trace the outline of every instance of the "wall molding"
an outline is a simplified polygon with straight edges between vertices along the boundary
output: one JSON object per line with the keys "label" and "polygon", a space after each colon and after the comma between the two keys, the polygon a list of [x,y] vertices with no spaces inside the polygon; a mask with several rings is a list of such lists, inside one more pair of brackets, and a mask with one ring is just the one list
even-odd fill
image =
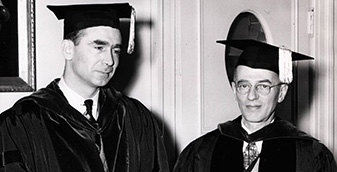
{"label": "wall molding", "polygon": [[337,102],[336,101],[337,98],[335,93],[336,89],[336,80],[332,80],[335,78],[336,67],[332,64],[336,64],[334,42],[336,39],[335,27],[336,25],[334,16],[335,12],[334,0],[327,0],[323,1],[315,0],[313,1],[314,13],[314,26],[315,31],[314,40],[314,53],[316,58],[314,66],[315,90],[313,106],[314,105],[312,112],[314,121],[314,128],[313,135],[319,139],[333,152],[335,152],[336,157],[336,137],[335,128],[336,122],[335,111],[334,109]]}
{"label": "wall molding", "polygon": [[333,72],[334,76],[333,80],[334,80],[333,86],[334,90],[334,95],[333,104],[334,102],[333,111],[333,117],[335,118],[333,124],[334,122],[334,127],[333,132],[334,130],[333,137],[333,142],[334,140],[333,147],[333,152],[335,156],[335,160],[337,157],[337,119],[336,114],[337,116],[337,111],[336,107],[337,101],[337,30],[337,16],[336,18],[337,10],[337,2],[335,1],[334,0],[332,5],[333,7],[333,14],[335,14],[333,21],[334,23],[333,30],[332,28],[333,34],[333,41],[334,39],[333,46],[333,52],[334,66]]}

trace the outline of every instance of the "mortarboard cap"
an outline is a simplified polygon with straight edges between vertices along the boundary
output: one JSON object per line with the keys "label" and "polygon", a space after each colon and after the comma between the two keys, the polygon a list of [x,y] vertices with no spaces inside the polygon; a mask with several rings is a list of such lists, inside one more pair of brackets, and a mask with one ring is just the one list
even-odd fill
{"label": "mortarboard cap", "polygon": [[[274,72],[278,74],[281,82],[286,83],[291,83],[293,78],[292,73],[292,61],[305,60],[309,60],[314,58],[299,53],[293,52],[283,47],[277,47],[266,43],[253,40],[218,40],[217,43],[225,44],[225,45],[243,50],[239,57],[234,69],[238,66],[241,65],[247,66],[252,68],[256,68],[269,70]],[[234,71],[228,73],[234,74]]]}
{"label": "mortarboard cap", "polygon": [[47,5],[47,8],[51,10],[59,20],[64,19],[64,37],[70,33],[79,30],[91,27],[100,26],[108,26],[119,29],[120,18],[131,18],[130,25],[130,33],[129,42],[128,53],[132,53],[134,48],[135,22],[135,12],[134,8],[127,3],[115,3],[113,4],[85,4],[63,5]]}

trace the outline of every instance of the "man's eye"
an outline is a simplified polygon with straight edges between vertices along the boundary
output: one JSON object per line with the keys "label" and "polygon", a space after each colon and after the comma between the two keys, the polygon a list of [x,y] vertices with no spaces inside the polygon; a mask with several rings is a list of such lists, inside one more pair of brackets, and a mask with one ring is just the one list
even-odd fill
{"label": "man's eye", "polygon": [[104,50],[104,47],[102,46],[95,46],[95,49],[102,51]]}
{"label": "man's eye", "polygon": [[121,49],[119,48],[115,48],[114,47],[113,52],[117,54],[121,54]]}
{"label": "man's eye", "polygon": [[239,84],[238,87],[243,88],[249,88],[249,84]]}

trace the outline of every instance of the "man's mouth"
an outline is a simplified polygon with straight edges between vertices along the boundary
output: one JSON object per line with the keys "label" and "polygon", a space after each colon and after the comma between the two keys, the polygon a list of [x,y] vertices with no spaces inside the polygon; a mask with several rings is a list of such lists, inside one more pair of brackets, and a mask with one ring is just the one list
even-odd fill
{"label": "man's mouth", "polygon": [[246,108],[251,110],[255,110],[260,108],[262,106],[260,105],[246,105]]}
{"label": "man's mouth", "polygon": [[109,74],[114,70],[112,69],[108,69],[104,70],[100,70],[97,72],[105,74]]}

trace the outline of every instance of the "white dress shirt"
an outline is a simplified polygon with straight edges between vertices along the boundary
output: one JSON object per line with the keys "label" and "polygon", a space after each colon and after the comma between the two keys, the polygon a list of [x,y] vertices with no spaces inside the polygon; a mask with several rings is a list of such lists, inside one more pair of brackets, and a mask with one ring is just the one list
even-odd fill
{"label": "white dress shirt", "polygon": [[[74,91],[67,85],[62,77],[59,82],[58,84],[60,88],[60,89],[63,93],[71,106],[80,112],[80,113],[85,114],[86,110],[86,108],[84,104],[84,102],[86,99],[81,96]],[[95,95],[91,98],[86,98],[88,99],[92,99],[93,101],[93,105],[92,109],[93,109],[92,113],[93,117],[97,120],[98,116],[98,101],[99,91],[97,91]],[[89,119],[89,115],[84,116],[88,119]]]}

